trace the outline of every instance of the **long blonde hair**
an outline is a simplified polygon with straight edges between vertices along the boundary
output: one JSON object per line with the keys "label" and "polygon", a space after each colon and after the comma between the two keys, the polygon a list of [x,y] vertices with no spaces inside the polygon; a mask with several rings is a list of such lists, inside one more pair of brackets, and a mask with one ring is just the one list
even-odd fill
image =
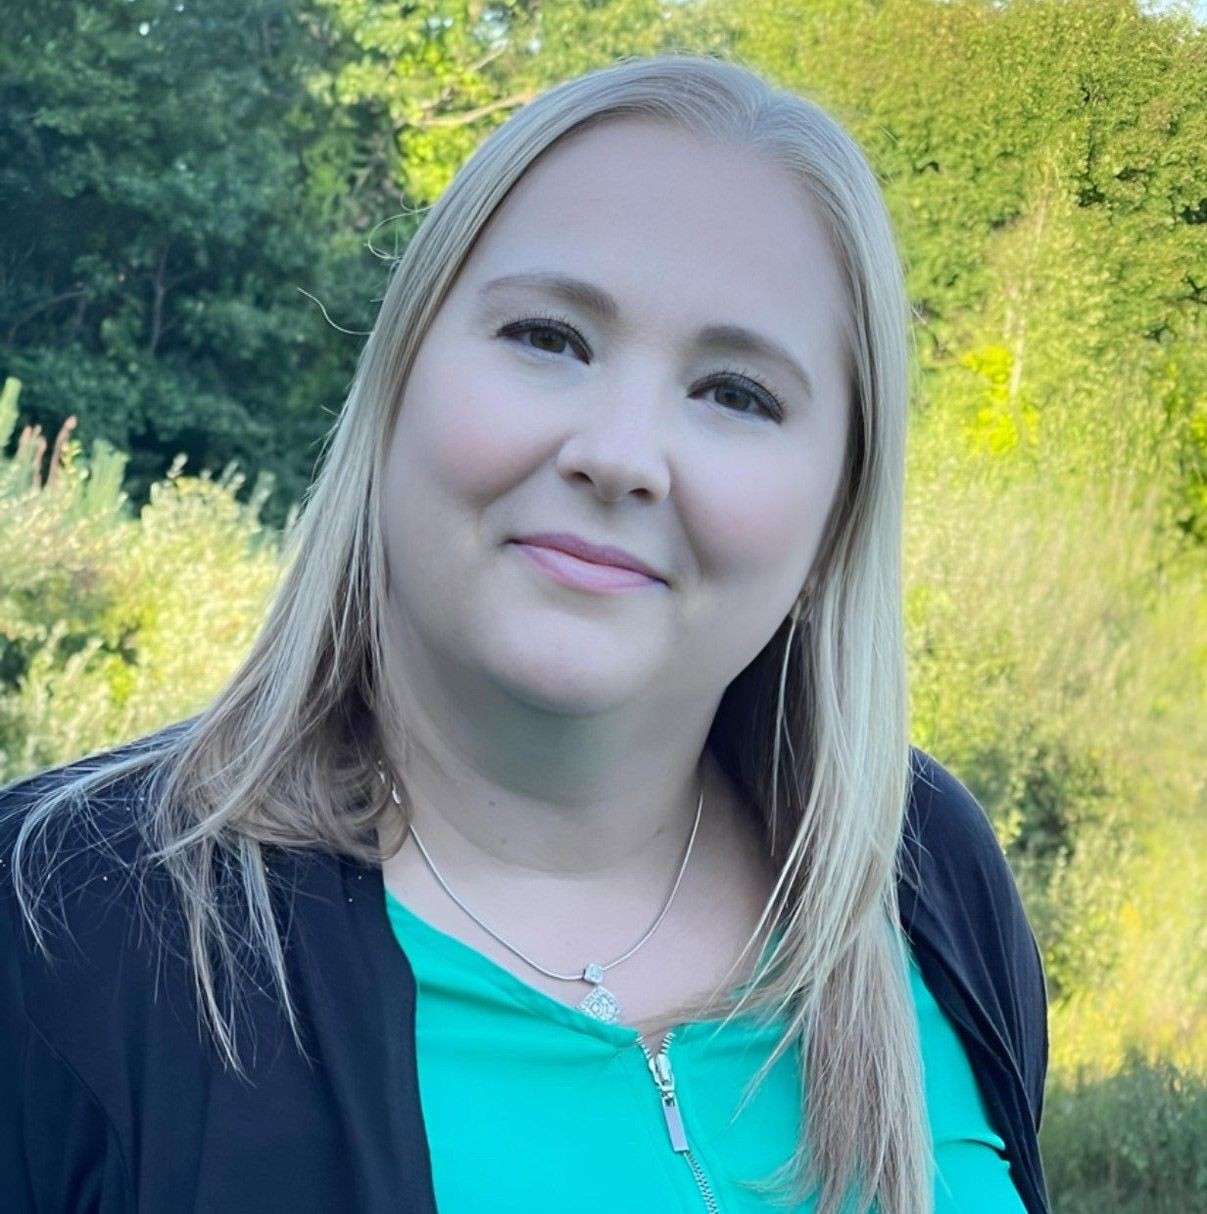
{"label": "long blonde hair", "polygon": [[[848,292],[847,360],[852,402],[844,475],[812,568],[794,612],[724,693],[706,746],[758,811],[779,879],[744,956],[781,933],[759,978],[734,1005],[723,984],[708,1002],[667,1017],[751,1014],[786,1017],[784,1033],[747,1095],[786,1049],[800,1047],[802,1127],[796,1151],[764,1191],[790,1184],[793,1203],[820,1187],[819,1214],[834,1214],[852,1194],[888,1214],[920,1214],[931,1209],[930,1146],[905,948],[897,923],[895,870],[911,773],[901,588],[901,526],[910,348],[904,283],[889,218],[874,174],[854,140],[815,103],[772,86],[739,64],[688,54],[628,59],[563,83],[518,110],[480,145],[430,211],[399,261],[299,520],[286,538],[283,575],[260,633],[236,673],[202,712],[146,741],[84,762],[26,813],[13,849],[14,886],[36,940],[45,947],[36,914],[51,847],[49,826],[89,821],[88,795],[123,777],[142,772],[150,782],[138,825],[152,863],[167,871],[182,901],[200,1012],[226,1064],[242,1072],[229,1005],[217,994],[220,974],[241,972],[239,949],[250,947],[267,965],[298,1047],[299,1027],[266,878],[264,845],[321,849],[380,864],[406,841],[406,821],[373,768],[385,742],[377,722],[406,727],[384,685],[386,570],[379,514],[384,454],[415,352],[480,232],[517,180],[555,142],[598,123],[630,116],[665,122],[706,139],[757,151],[793,175],[822,217]],[[229,924],[218,869],[231,873],[244,934]]]}

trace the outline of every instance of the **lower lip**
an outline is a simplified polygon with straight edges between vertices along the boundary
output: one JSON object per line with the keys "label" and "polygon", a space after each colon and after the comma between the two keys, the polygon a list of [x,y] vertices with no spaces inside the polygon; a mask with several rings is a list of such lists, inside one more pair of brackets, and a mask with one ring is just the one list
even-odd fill
{"label": "lower lip", "polygon": [[604,592],[613,592],[662,585],[661,581],[630,569],[600,564],[581,559],[557,549],[514,541],[512,543],[529,562],[546,573],[555,581],[572,588]]}

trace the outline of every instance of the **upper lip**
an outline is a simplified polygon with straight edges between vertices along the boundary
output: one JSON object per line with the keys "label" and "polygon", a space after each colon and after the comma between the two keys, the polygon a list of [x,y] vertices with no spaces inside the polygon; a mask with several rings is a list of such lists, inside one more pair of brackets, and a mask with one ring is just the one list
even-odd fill
{"label": "upper lip", "polygon": [[660,574],[633,554],[617,547],[593,544],[581,537],[570,533],[535,533],[516,537],[516,542],[558,549],[578,558],[595,563],[634,570],[656,580],[664,581]]}

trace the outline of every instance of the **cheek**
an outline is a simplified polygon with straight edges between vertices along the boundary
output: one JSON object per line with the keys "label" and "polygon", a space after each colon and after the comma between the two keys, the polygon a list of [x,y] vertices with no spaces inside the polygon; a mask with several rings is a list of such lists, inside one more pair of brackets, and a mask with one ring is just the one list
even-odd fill
{"label": "cheek", "polygon": [[433,358],[416,360],[400,412],[394,456],[407,466],[415,484],[424,486],[426,501],[437,495],[476,505],[486,505],[527,474],[541,439],[514,386],[506,386],[487,364],[463,357],[440,357],[437,350]]}
{"label": "cheek", "polygon": [[696,520],[696,546],[702,560],[719,575],[766,584],[768,579],[783,577],[790,587],[803,580],[818,545],[836,483],[831,466],[813,466],[798,456],[770,466],[763,460],[746,467],[731,466],[699,495],[690,516]]}

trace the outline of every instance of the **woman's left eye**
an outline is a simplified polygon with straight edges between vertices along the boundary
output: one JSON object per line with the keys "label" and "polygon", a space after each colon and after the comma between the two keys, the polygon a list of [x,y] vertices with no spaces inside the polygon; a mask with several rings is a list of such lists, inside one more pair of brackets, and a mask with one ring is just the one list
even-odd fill
{"label": "woman's left eye", "polygon": [[[707,382],[705,386],[742,394],[756,401],[766,414],[779,423],[783,420],[785,411],[782,401],[773,391],[762,384],[750,372],[738,367],[726,367],[720,374],[719,378],[715,377]],[[739,409],[743,413],[748,411]]]}
{"label": "woman's left eye", "polygon": [[[543,336],[562,348],[552,349],[529,344],[528,348],[544,353],[555,354],[563,353],[566,344],[576,347],[583,357],[589,357],[585,339],[567,319],[558,317],[535,317],[510,322],[498,330],[496,336],[515,338],[529,334]],[[752,401],[774,421],[782,422],[785,412],[783,403],[773,391],[761,383],[749,370],[734,366],[727,366],[703,384],[701,389],[718,389],[743,396]],[[752,410],[733,406],[732,411],[746,415]]]}
{"label": "woman's left eye", "polygon": [[[552,317],[541,317],[514,321],[504,326],[498,331],[497,336],[512,337],[529,333],[551,335],[558,341],[574,343],[586,354],[586,344],[580,333],[567,320]],[[529,346],[545,353],[560,353],[562,350],[548,350],[538,346]]]}

